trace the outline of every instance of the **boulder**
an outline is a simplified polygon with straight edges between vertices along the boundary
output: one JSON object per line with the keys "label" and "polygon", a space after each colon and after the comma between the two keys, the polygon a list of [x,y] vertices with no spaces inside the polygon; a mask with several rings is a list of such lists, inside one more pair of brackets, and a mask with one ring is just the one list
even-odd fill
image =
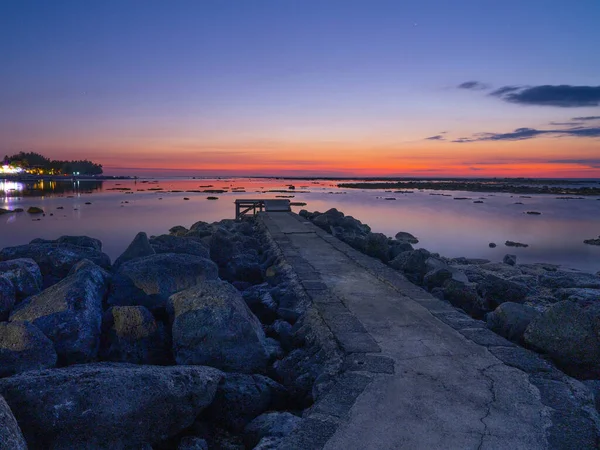
{"label": "boulder", "polygon": [[574,302],[568,301],[561,301],[551,306],[543,313],[530,322],[524,334],[524,339],[527,344],[539,351],[548,355],[569,373],[587,378],[600,378],[600,304],[595,304],[586,308]]}
{"label": "boulder", "polygon": [[[277,313],[278,305],[269,291],[261,289],[253,290],[255,289],[248,289],[243,294],[243,298],[250,309],[262,323],[271,324],[277,317]],[[257,286],[264,286],[264,284]]]}
{"label": "boulder", "polygon": [[83,247],[67,243],[42,243],[38,244],[30,244],[13,247],[6,247],[0,251],[0,261],[4,261],[22,258],[30,258],[34,260],[40,268],[44,281],[44,286],[49,286],[57,282],[61,279],[67,276],[72,266],[83,259],[87,259],[99,266],[105,269],[110,269],[110,258],[104,253],[89,247]]}
{"label": "boulder", "polygon": [[384,234],[380,233],[369,233],[366,237],[365,247],[364,252],[368,255],[377,258],[386,263],[389,261],[390,253],[389,239]]}
{"label": "boulder", "polygon": [[156,253],[177,253],[194,255],[209,259],[209,248],[205,243],[198,239],[191,237],[182,237],[171,235],[159,235],[151,238],[149,242]]}
{"label": "boulder", "polygon": [[212,261],[198,256],[166,253],[137,258],[123,263],[113,277],[108,302],[109,306],[144,306],[152,311],[163,310],[170,295],[193,286],[205,280],[213,280],[218,278],[218,268]]}
{"label": "boulder", "polygon": [[184,236],[189,230],[182,226],[178,225],[173,227],[168,230],[171,235],[178,236]]}
{"label": "boulder", "polygon": [[582,306],[590,305],[596,302],[600,302],[600,289],[580,288],[561,288],[554,292],[555,296],[560,300],[569,300],[579,302],[583,305]]}
{"label": "boulder", "polygon": [[426,273],[423,279],[423,285],[426,289],[431,290],[434,288],[443,286],[446,280],[452,279],[452,271],[448,268],[439,268],[430,271]]}
{"label": "boulder", "polygon": [[529,306],[511,302],[506,302],[499,305],[493,312],[486,314],[486,320],[488,328],[500,335],[514,342],[521,343],[525,330],[531,321],[542,313]]}
{"label": "boulder", "polygon": [[86,236],[70,236],[66,235],[60,237],[54,242],[58,244],[70,244],[81,247],[87,247],[97,251],[102,251],[102,243],[100,240]]}
{"label": "boulder", "polygon": [[264,436],[254,448],[253,450],[276,450],[280,449],[283,444],[283,438],[268,436]]}
{"label": "boulder", "polygon": [[579,288],[600,289],[600,276],[589,273],[579,272],[556,271],[554,272],[547,272],[539,276],[538,280],[541,287],[545,287],[558,289],[561,288]]}
{"label": "boulder", "polygon": [[52,342],[37,328],[33,325],[27,322],[15,322],[9,323],[5,322],[0,324],[0,377],[5,377],[30,370],[36,370],[50,368],[55,366],[57,361],[57,356]]}
{"label": "boulder", "polygon": [[182,438],[176,450],[209,450],[208,444],[206,440],[195,436],[187,436]]}
{"label": "boulder", "polygon": [[107,290],[108,279],[105,271],[92,263],[36,295],[30,297],[15,308],[10,317],[10,322],[21,321],[29,321],[38,328],[53,342],[61,364],[71,364],[91,361],[96,358],[98,349],[102,316],[102,302]]}
{"label": "boulder", "polygon": [[338,221],[338,225],[346,231],[352,231],[352,232],[365,234],[365,235],[371,231],[371,228],[367,225],[356,219],[352,216],[344,216]]}
{"label": "boulder", "polygon": [[287,436],[299,426],[302,421],[300,417],[294,415],[288,412],[269,412],[259,416],[247,425],[244,431],[245,435],[245,440],[249,446],[254,447],[263,437],[276,437],[281,438]]}
{"label": "boulder", "polygon": [[417,249],[417,250],[402,252],[388,264],[395,269],[404,272],[408,279],[414,283],[421,284],[424,276],[427,271],[426,260],[432,255],[426,249]]}
{"label": "boulder", "polygon": [[475,318],[482,318],[484,314],[488,311],[482,300],[477,293],[476,287],[475,283],[461,282],[453,279],[449,279],[444,282],[443,289],[443,298],[449,302],[454,306],[462,309]]}
{"label": "boulder", "polygon": [[33,259],[27,258],[18,258],[0,262],[0,275],[5,278],[11,281],[15,291],[16,301],[20,301],[32,295],[39,293],[41,290],[43,282],[42,275],[39,267]]}
{"label": "boulder", "polygon": [[134,238],[127,248],[115,261],[113,267],[116,269],[126,262],[134,259],[155,254],[156,253],[151,245],[145,232],[139,232]]}
{"label": "boulder", "polygon": [[288,399],[287,391],[284,387],[267,377],[260,375],[250,375],[234,373],[228,373],[219,385],[214,401],[206,411],[206,417],[234,432],[241,432],[250,421],[267,410],[285,407]]}
{"label": "boulder", "polygon": [[414,250],[413,246],[409,242],[394,240],[389,241],[390,253],[390,259],[396,258],[400,253]]}
{"label": "boulder", "polygon": [[212,402],[222,375],[220,371],[205,367],[180,367],[141,366],[111,363],[96,363],[49,370],[29,372],[0,380],[0,392],[5,398],[22,427],[23,433],[30,448],[73,449],[92,449],[138,448],[159,443],[191,425],[199,413]]}
{"label": "boulder", "polygon": [[411,244],[416,244],[419,242],[417,238],[411,234],[410,233],[401,231],[396,234],[395,237],[397,241],[404,242]]}
{"label": "boulder", "polygon": [[15,304],[16,300],[15,289],[12,282],[7,278],[1,275],[0,276],[0,321],[4,321],[8,320],[9,315],[13,308]]}
{"label": "boulder", "polygon": [[480,294],[488,304],[490,309],[494,309],[499,305],[505,302],[523,303],[529,291],[527,287],[519,283],[508,280],[505,279],[492,274],[487,274],[482,281],[478,282],[478,290]]}
{"label": "boulder", "polygon": [[0,450],[27,450],[27,445],[17,422],[10,408],[3,397],[0,395]]}
{"label": "boulder", "polygon": [[166,337],[165,329],[161,322],[157,323],[150,311],[142,306],[117,306],[109,309],[104,315],[102,326],[102,333],[100,349],[100,357],[104,360],[118,362],[127,362],[135,364],[151,364],[158,365],[171,362],[170,349]]}
{"label": "boulder", "polygon": [[506,254],[503,259],[503,263],[506,264],[513,266],[517,265],[516,264],[517,256],[512,254]]}
{"label": "boulder", "polygon": [[265,336],[260,323],[247,306],[239,293],[231,284],[221,281],[210,281],[206,280],[193,287],[170,297],[168,309],[172,322],[173,353],[177,364],[206,364],[225,370],[246,373],[264,373],[268,359],[264,344]]}
{"label": "boulder", "polygon": [[263,276],[261,268],[254,254],[248,254],[244,253],[244,254],[237,255],[229,260],[222,274],[223,278],[230,282],[237,281],[242,281],[254,284],[263,282]]}

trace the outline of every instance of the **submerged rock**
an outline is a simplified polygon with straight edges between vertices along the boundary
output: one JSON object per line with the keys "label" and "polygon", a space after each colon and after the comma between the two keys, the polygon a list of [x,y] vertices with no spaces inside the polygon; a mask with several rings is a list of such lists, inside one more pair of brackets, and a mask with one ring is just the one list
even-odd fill
{"label": "submerged rock", "polygon": [[21,321],[27,321],[32,323],[44,333],[54,344],[59,360],[63,364],[69,364],[86,362],[94,360],[97,354],[99,342],[102,313],[102,302],[107,289],[108,279],[108,274],[96,265],[88,262],[65,279],[36,295],[30,297],[16,307],[10,317],[10,322]]}
{"label": "submerged rock", "polygon": [[108,302],[109,306],[144,306],[152,311],[164,309],[170,295],[193,286],[205,280],[213,280],[218,278],[218,268],[212,261],[198,256],[169,253],[164,253],[134,259],[122,264],[114,276],[112,282]]}
{"label": "submerged rock", "polygon": [[180,367],[140,366],[110,363],[96,363],[42,371],[29,372],[0,380],[0,392],[6,399],[21,426],[28,444],[32,448],[74,449],[79,448],[109,449],[118,448],[138,448],[159,443],[191,425],[198,414],[211,403],[222,375],[220,371],[205,367]]}
{"label": "submerged rock", "polygon": [[49,368],[55,366],[57,361],[57,356],[52,342],[35,326],[27,322],[15,322],[11,323],[0,323],[0,377],[5,377],[14,375],[29,370],[36,370]]}
{"label": "submerged rock", "polygon": [[268,356],[264,346],[265,336],[260,323],[247,306],[238,291],[229,283],[218,280],[216,281],[204,281],[193,287],[170,297],[168,310],[172,320],[173,353],[177,364],[206,364],[225,370],[246,373],[260,373],[265,371],[268,360]]}

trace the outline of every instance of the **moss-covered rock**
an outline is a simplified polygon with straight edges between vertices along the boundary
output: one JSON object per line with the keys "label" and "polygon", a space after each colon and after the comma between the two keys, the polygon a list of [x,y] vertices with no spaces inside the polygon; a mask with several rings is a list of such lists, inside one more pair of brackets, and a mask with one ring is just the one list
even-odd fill
{"label": "moss-covered rock", "polygon": [[0,324],[0,377],[5,377],[14,375],[29,370],[36,370],[49,368],[56,366],[57,356],[53,344],[39,329],[30,323],[22,322],[5,322]]}

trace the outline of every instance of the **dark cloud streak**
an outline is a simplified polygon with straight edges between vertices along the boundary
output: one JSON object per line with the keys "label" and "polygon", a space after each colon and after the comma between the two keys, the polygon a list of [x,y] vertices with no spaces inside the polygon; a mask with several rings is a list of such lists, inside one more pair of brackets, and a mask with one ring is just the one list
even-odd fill
{"label": "dark cloud streak", "polygon": [[483,141],[515,141],[532,139],[543,135],[557,137],[563,137],[567,136],[587,138],[596,138],[600,137],[600,127],[575,127],[577,128],[560,129],[542,130],[530,128],[519,128],[507,133],[479,133],[475,134],[470,138],[461,138],[451,141],[457,143],[469,143]]}
{"label": "dark cloud streak", "polygon": [[466,81],[468,82],[461,83],[458,87],[459,89],[476,90],[485,90],[490,88],[487,84],[479,82],[480,81]]}
{"label": "dark cloud streak", "polygon": [[557,107],[587,107],[600,106],[600,86],[543,85],[539,86],[527,87],[508,86],[500,88],[489,94],[498,97],[507,102],[525,105],[550,106]]}

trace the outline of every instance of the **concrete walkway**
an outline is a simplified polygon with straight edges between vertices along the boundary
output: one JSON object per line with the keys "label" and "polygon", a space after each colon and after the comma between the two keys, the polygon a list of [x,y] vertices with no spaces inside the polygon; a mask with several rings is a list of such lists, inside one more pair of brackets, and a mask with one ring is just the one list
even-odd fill
{"label": "concrete walkway", "polygon": [[[542,391],[549,382],[566,383],[563,375],[532,354],[517,358],[524,351],[483,328],[482,323],[469,318],[410,283],[390,268],[358,252],[292,213],[274,213],[264,215],[264,222],[293,267],[347,356],[347,366],[353,370],[341,376],[355,376],[361,385],[346,412],[339,414],[332,402],[339,401],[332,392],[330,402],[318,402],[313,409],[314,418],[329,415],[337,424],[324,443],[326,449],[497,449],[596,448],[597,440],[593,411],[575,424],[576,434],[585,434],[581,429],[590,428],[582,439],[562,430],[566,424],[557,424],[556,406],[543,398],[539,383],[532,382],[532,376],[542,377]],[[513,360],[518,359],[517,363],[508,365],[495,355],[492,350]],[[571,408],[588,407],[583,395]],[[529,373],[519,366],[527,363],[534,366]],[[566,395],[574,396],[572,386]],[[348,389],[357,384],[353,381]]]}

